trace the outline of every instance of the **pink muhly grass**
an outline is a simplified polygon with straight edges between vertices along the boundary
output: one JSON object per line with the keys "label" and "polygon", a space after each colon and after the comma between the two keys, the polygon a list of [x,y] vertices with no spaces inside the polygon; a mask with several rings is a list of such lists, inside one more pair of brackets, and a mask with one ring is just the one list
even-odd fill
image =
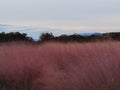
{"label": "pink muhly grass", "polygon": [[1,88],[7,88],[10,90],[120,90],[120,77],[119,79],[120,73],[120,42],[106,42],[100,43],[102,42],[92,43],[82,43],[84,44],[76,43],[69,43],[67,44],[57,43],[53,42],[55,43],[46,43],[42,45],[38,45],[20,44],[15,43],[7,45],[5,44],[0,46],[0,80]]}

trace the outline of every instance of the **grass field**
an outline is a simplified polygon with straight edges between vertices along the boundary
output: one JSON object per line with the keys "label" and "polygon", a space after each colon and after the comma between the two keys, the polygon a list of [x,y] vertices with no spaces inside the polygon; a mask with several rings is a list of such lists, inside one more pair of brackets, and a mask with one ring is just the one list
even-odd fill
{"label": "grass field", "polygon": [[84,43],[80,44],[81,43],[69,43],[65,44],[61,43],[45,43],[41,45],[34,45],[19,43],[14,43],[0,44],[0,90],[120,90],[120,42],[114,42],[110,41],[108,42]]}

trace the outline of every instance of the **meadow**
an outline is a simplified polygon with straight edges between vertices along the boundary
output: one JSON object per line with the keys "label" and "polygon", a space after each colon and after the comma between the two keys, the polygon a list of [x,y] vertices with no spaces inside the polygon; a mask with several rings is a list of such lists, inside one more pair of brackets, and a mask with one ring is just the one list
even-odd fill
{"label": "meadow", "polygon": [[29,44],[23,43],[8,43],[0,44],[0,90],[120,90],[120,42],[114,41],[110,41],[106,42],[101,42],[79,43],[66,43],[48,42],[38,45]]}

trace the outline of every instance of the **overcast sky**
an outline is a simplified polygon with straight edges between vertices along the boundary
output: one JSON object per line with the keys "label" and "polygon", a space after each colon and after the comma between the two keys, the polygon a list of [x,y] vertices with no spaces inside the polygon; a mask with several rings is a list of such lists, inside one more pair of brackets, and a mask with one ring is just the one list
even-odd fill
{"label": "overcast sky", "polygon": [[43,28],[47,28],[59,30],[73,30],[74,33],[74,31],[89,32],[93,31],[98,32],[103,32],[120,31],[120,0],[0,0],[0,24],[7,24],[21,26],[27,26]]}

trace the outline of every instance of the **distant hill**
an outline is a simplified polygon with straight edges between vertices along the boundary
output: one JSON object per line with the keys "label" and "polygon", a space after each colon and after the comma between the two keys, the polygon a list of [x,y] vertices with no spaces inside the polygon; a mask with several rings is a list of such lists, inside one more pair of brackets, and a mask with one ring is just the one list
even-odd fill
{"label": "distant hill", "polygon": [[6,41],[10,41],[25,40],[32,40],[36,42],[37,41],[53,41],[68,42],[86,42],[93,41],[91,42],[98,41],[111,40],[115,40],[120,41],[120,32],[111,32],[107,33],[91,32],[84,32],[86,33],[75,32],[73,29],[72,31],[66,30],[68,31],[62,30],[58,30],[47,28],[41,28],[25,27],[27,26],[23,27],[14,26],[10,25],[0,24],[0,38],[1,42]]}
{"label": "distant hill", "polygon": [[86,33],[88,32],[84,33],[80,33],[81,36],[92,36],[90,35],[99,36],[103,34],[101,33],[96,32],[92,32]]}

